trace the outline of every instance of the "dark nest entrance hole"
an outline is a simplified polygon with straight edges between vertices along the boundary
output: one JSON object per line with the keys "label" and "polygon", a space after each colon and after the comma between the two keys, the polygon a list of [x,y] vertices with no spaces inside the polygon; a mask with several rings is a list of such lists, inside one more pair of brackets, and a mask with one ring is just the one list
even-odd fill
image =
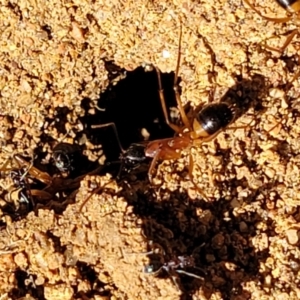
{"label": "dark nest entrance hole", "polygon": [[[88,114],[80,120],[86,127],[86,135],[91,142],[96,145],[102,145],[107,161],[114,161],[118,159],[120,151],[113,128],[109,127],[95,129],[91,128],[92,125],[109,123],[111,122],[115,123],[123,149],[126,149],[133,143],[143,142],[145,139],[141,131],[149,132],[149,140],[159,139],[173,136],[174,132],[166,124],[162,109],[158,91],[158,82],[157,75],[155,71],[146,72],[143,67],[139,67],[133,71],[127,72],[126,77],[115,84],[110,84],[104,93],[99,98],[98,105],[103,111],[97,111],[95,115]],[[174,78],[174,73],[162,73],[162,81],[167,107],[176,107],[175,95],[173,90]],[[87,112],[90,105],[90,100],[84,99],[81,103]]]}

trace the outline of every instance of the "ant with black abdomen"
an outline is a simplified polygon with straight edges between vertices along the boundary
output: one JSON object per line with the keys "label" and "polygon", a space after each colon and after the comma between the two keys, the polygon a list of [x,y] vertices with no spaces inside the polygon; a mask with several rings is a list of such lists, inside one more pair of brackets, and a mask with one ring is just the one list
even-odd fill
{"label": "ant with black abdomen", "polygon": [[[153,159],[148,170],[148,176],[151,183],[157,161],[171,160],[180,158],[183,151],[187,151],[189,155],[189,163],[188,165],[189,177],[197,191],[206,199],[206,195],[194,180],[193,171],[194,161],[190,150],[214,139],[220,133],[228,129],[249,128],[249,125],[231,128],[228,126],[238,119],[246,110],[240,102],[244,102],[244,93],[240,97],[232,91],[225,94],[220,101],[216,102],[210,97],[210,103],[205,105],[201,104],[196,107],[190,117],[187,115],[183,106],[179,92],[178,79],[181,56],[182,27],[180,24],[180,30],[177,62],[173,86],[177,105],[183,125],[179,126],[171,122],[168,113],[162,84],[160,68],[154,67],[157,76],[160,102],[166,124],[176,133],[174,137],[142,142],[138,144],[133,144],[126,150],[123,149],[118,136],[116,125],[112,122],[104,124],[91,126],[92,128],[113,127],[116,136],[121,150],[121,154],[120,158],[121,164],[121,168],[126,162],[130,162],[134,166],[143,162],[148,158]],[[249,108],[248,103],[245,107]],[[211,92],[210,96],[214,95]]]}
{"label": "ant with black abdomen", "polygon": [[[177,64],[176,68],[173,88],[175,93],[175,97],[183,125],[181,127],[170,122],[168,114],[166,103],[161,81],[161,71],[156,66],[155,69],[157,74],[160,100],[166,122],[169,127],[175,131],[175,137],[151,141],[146,145],[145,152],[145,156],[153,159],[148,172],[150,180],[152,179],[153,171],[157,161],[162,160],[179,159],[183,150],[189,151],[189,176],[191,181],[197,190],[205,198],[207,197],[194,181],[193,172],[193,168],[194,164],[191,149],[212,140],[220,133],[228,129],[248,128],[250,125],[230,128],[229,125],[233,123],[241,114],[242,109],[235,99],[223,98],[218,102],[213,103],[211,98],[211,103],[204,105],[201,104],[194,109],[191,117],[188,117],[184,109],[179,92],[178,81],[178,77],[181,55],[182,26],[180,26],[180,30],[178,51]],[[233,98],[238,96],[231,95]]]}
{"label": "ant with black abdomen", "polygon": [[[4,174],[8,173],[9,178],[12,180],[13,185],[13,189],[9,188],[7,204],[10,205],[11,201],[15,203],[16,211],[17,216],[23,209],[19,207],[26,205],[27,212],[33,209],[35,205],[34,197],[37,197],[50,200],[49,194],[41,190],[31,189],[31,178],[37,179],[47,185],[51,184],[51,177],[47,174],[34,167],[32,163],[28,162],[20,155],[16,154],[17,155],[13,155],[12,160],[18,165],[17,169],[16,167],[9,168],[7,167],[9,160],[0,168],[1,173]],[[15,193],[18,195],[15,197]]]}
{"label": "ant with black abdomen", "polygon": [[[3,187],[3,189],[8,191],[8,199],[4,201],[10,206],[11,201],[15,203],[14,215],[19,216],[20,209],[17,207],[26,205],[26,212],[34,210],[40,206],[39,202],[44,202],[43,206],[47,206],[51,207],[55,206],[59,208],[64,206],[64,203],[67,203],[71,201],[80,185],[80,181],[87,175],[91,175],[96,174],[102,170],[103,166],[97,168],[90,172],[75,178],[67,178],[62,176],[61,174],[52,176],[46,172],[42,171],[33,165],[33,160],[29,162],[19,154],[15,154],[5,162],[3,166],[0,167],[1,174],[3,177],[9,176],[13,184],[13,190],[9,187]],[[69,144],[63,144],[62,147],[57,148],[59,152],[54,151],[56,158],[55,162],[56,166],[60,167],[60,171],[68,172],[72,171],[73,157],[71,149],[73,145]],[[70,150],[70,152],[61,152],[65,149]],[[10,160],[12,163],[12,167],[8,166]],[[77,151],[76,146],[73,151]],[[13,166],[17,164],[17,168]],[[37,185],[38,181],[41,183]]]}

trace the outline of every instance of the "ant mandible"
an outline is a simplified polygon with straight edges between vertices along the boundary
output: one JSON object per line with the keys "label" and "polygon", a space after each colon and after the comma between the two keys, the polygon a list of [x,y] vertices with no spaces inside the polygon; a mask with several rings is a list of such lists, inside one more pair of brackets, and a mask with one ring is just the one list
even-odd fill
{"label": "ant mandible", "polygon": [[[300,18],[299,17],[300,7],[300,0],[275,0],[279,6],[280,5],[283,9],[285,9],[288,14],[286,17],[278,18],[276,18],[268,17],[262,14],[261,13],[254,5],[249,2],[249,0],[244,0],[250,7],[253,10],[260,16],[266,20],[278,23],[285,23],[291,20]],[[294,29],[288,36],[286,39],[285,43],[280,48],[276,48],[268,46],[266,46],[268,49],[283,53],[288,46],[291,42],[296,34],[298,33],[298,29]]]}

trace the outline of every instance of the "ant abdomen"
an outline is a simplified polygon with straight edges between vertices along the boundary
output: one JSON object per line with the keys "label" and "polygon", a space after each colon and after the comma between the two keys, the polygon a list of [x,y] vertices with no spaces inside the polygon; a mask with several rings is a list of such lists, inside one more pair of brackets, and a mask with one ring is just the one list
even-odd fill
{"label": "ant abdomen", "polygon": [[300,10],[300,1],[298,0],[276,0],[277,2],[280,6],[288,11],[293,12],[299,12]]}
{"label": "ant abdomen", "polygon": [[[216,133],[225,128],[233,121],[235,116],[234,112],[229,104],[225,102],[215,103],[209,104],[203,107],[197,114],[193,124],[194,130],[199,132],[200,136],[210,136]],[[200,133],[201,131],[204,133]]]}
{"label": "ant abdomen", "polygon": [[75,169],[76,164],[78,165],[81,159],[81,148],[77,145],[66,143],[59,143],[54,147],[53,152],[53,158],[54,164],[59,171],[63,173],[66,172],[73,172]]}

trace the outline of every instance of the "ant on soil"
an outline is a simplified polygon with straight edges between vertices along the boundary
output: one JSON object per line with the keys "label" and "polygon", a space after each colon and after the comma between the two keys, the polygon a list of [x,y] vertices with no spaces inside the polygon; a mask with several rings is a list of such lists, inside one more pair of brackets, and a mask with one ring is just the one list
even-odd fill
{"label": "ant on soil", "polygon": [[197,147],[206,142],[213,140],[219,133],[228,129],[234,130],[240,128],[248,128],[250,124],[245,126],[229,128],[228,126],[236,120],[240,115],[240,109],[237,104],[233,99],[228,99],[221,101],[204,105],[202,104],[194,109],[192,117],[188,117],[183,106],[179,92],[178,82],[178,78],[181,56],[182,24],[180,24],[180,30],[178,50],[177,64],[175,72],[174,83],[173,87],[178,109],[182,120],[183,126],[179,126],[171,122],[168,115],[166,103],[162,85],[160,70],[154,66],[156,71],[158,80],[159,96],[165,120],[167,124],[175,133],[175,137],[144,142],[137,144],[133,144],[126,150],[123,149],[119,139],[117,130],[114,123],[110,123],[92,126],[92,128],[100,128],[112,126],[118,141],[121,152],[120,161],[121,159],[121,169],[124,164],[130,163],[133,167],[143,162],[148,158],[152,159],[148,172],[149,181],[152,182],[153,175],[156,163],[162,160],[170,160],[180,158],[183,151],[186,150],[189,152],[189,177],[197,191],[206,199],[206,195],[194,180],[193,173],[193,168],[194,164],[191,149]]}
{"label": "ant on soil", "polygon": [[[214,103],[209,103],[205,105],[201,104],[195,108],[191,118],[188,117],[184,109],[179,92],[178,81],[178,76],[180,64],[181,54],[182,26],[181,24],[180,29],[177,63],[173,88],[175,93],[175,97],[183,126],[179,126],[171,122],[168,115],[166,103],[161,80],[161,73],[159,69],[155,67],[158,79],[159,93],[160,100],[164,115],[165,120],[168,126],[175,131],[175,137],[162,139],[151,141],[146,145],[145,152],[146,157],[153,158],[148,173],[150,181],[152,180],[153,172],[157,161],[162,160],[179,159],[183,150],[189,151],[189,177],[198,192],[206,199],[206,195],[194,180],[193,173],[193,168],[194,164],[191,149],[199,146],[204,143],[212,140],[221,132],[229,129],[234,130],[241,128],[248,128],[250,124],[245,126],[235,127],[229,128],[228,126],[234,122],[240,115],[240,109],[235,101],[228,99]],[[213,94],[212,92],[209,97],[212,98]],[[210,102],[214,100],[210,98]]]}
{"label": "ant on soil", "polygon": [[67,178],[73,178],[88,172],[84,172],[90,167],[90,161],[82,154],[82,150],[80,146],[76,144],[71,144],[63,142],[59,142],[53,149],[52,158],[52,163],[60,173],[62,177]]}
{"label": "ant on soil", "polygon": [[[146,158],[145,152],[146,142],[137,143],[133,143],[125,150],[122,145],[119,136],[115,123],[112,122],[98,125],[92,125],[91,128],[96,129],[107,127],[112,127],[119,147],[121,151],[121,152],[119,156],[119,161],[116,162],[120,164],[119,172],[115,178],[120,179],[121,173],[125,168],[125,171],[129,172],[139,167],[142,163],[146,161],[147,157]],[[111,165],[115,163],[115,162],[109,162],[105,165]]]}
{"label": "ant on soil", "polygon": [[[9,192],[8,197],[8,201],[5,200],[9,206],[12,202],[15,203],[16,211],[17,215],[24,210],[20,207],[24,205],[26,206],[25,210],[28,211],[32,210],[35,206],[35,203],[33,199],[34,196],[44,199],[50,200],[51,198],[45,191],[39,190],[31,189],[30,184],[31,186],[30,180],[33,178],[37,179],[47,185],[51,184],[51,178],[48,174],[41,171],[33,166],[33,164],[28,162],[23,158],[17,154],[13,156],[13,161],[17,162],[18,168],[8,168],[9,159],[0,169],[2,174],[8,172],[8,175],[12,181],[14,189]],[[15,197],[15,193],[18,195]]]}
{"label": "ant on soil", "polygon": [[[38,207],[39,204],[36,205],[34,199],[38,199],[38,202],[43,201],[49,203],[45,205],[61,207],[72,199],[80,185],[80,181],[87,175],[97,174],[104,166],[101,166],[90,172],[72,179],[66,178],[60,175],[56,176],[52,176],[47,173],[40,170],[33,165],[33,159],[30,163],[20,155],[14,154],[0,169],[1,172],[9,172],[9,175],[13,182],[15,189],[11,192],[9,194],[7,203],[14,202],[27,204],[27,211],[33,210]],[[72,163],[71,157],[64,153],[64,156],[61,152],[56,157],[56,161],[59,166],[64,166],[64,171],[69,171]],[[45,187],[38,189],[32,189],[32,184],[37,181],[41,182]],[[18,166],[18,168],[8,168],[7,166],[10,160],[13,160]],[[12,199],[12,194],[17,191],[18,193],[17,199]],[[61,151],[66,145],[62,148],[57,148]],[[73,145],[67,144],[67,145],[71,146]],[[62,200],[67,199],[62,202]]]}
{"label": "ant on soil", "polygon": [[[146,274],[158,275],[162,271],[166,271],[172,279],[176,287],[180,290],[178,274],[182,274],[191,277],[202,280],[203,282],[204,278],[203,277],[187,271],[184,269],[191,268],[201,270],[205,274],[206,272],[200,268],[195,265],[195,260],[193,255],[187,255],[173,256],[167,260],[165,259],[166,255],[165,251],[163,249],[160,245],[151,243],[152,251],[145,253],[147,256],[151,256],[151,260],[152,262],[148,265],[144,266],[143,271]],[[154,247],[155,244],[158,247]],[[203,245],[199,246],[202,247]],[[195,248],[198,249],[199,247]]]}
{"label": "ant on soil", "polygon": [[[282,8],[286,10],[287,14],[287,16],[282,18],[276,18],[268,17],[262,14],[254,5],[249,2],[249,0],[244,0],[250,7],[253,10],[261,17],[269,21],[271,21],[277,23],[285,23],[291,20],[295,20],[299,19],[300,5],[300,0],[276,0],[277,4],[279,4]],[[276,48],[264,45],[268,48],[268,49],[282,53],[283,53],[288,46],[290,44],[294,37],[299,31],[298,29],[294,29],[288,36],[286,39],[285,43],[280,48]],[[300,75],[299,73],[297,77]]]}
{"label": "ant on soil", "polygon": [[[15,203],[15,207],[17,208],[17,212],[27,211],[31,210],[34,205],[33,199],[31,193],[29,186],[28,180],[26,178],[27,171],[24,167],[20,169],[11,169],[9,173],[9,176],[11,179],[15,188],[9,192],[8,200],[7,204],[10,206],[11,202]],[[14,193],[17,192],[17,197],[18,201],[17,202],[14,198]]]}

